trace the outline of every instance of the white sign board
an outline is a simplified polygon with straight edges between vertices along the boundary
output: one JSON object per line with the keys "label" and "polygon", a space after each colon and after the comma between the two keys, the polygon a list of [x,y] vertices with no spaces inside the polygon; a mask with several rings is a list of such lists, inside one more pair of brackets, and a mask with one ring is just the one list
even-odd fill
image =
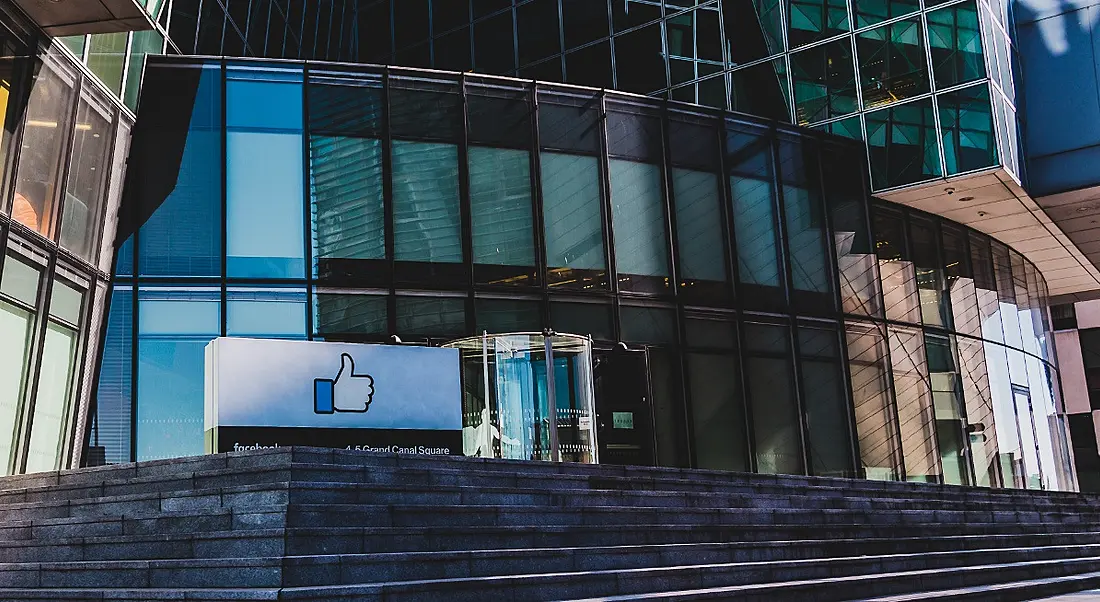
{"label": "white sign board", "polygon": [[205,426],[208,452],[292,444],[422,453],[461,453],[461,389],[458,349],[222,337],[214,340],[206,348]]}

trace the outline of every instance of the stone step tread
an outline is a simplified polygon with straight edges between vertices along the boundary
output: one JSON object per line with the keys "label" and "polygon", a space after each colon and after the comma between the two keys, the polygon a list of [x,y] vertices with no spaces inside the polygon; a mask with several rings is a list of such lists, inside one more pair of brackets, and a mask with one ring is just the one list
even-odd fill
{"label": "stone step tread", "polygon": [[46,600],[70,602],[137,602],[198,601],[208,602],[223,601],[275,601],[280,599],[280,588],[110,588],[78,588],[48,589],[8,588],[0,587],[0,599],[5,601],[16,600]]}
{"label": "stone step tread", "polygon": [[913,602],[923,600],[941,600],[964,599],[972,597],[990,598],[1001,592],[1019,592],[1026,589],[1057,587],[1065,592],[1084,591],[1100,584],[1100,571],[1050,578],[1025,580],[922,592],[864,598],[857,602]]}
{"label": "stone step tread", "polygon": [[[605,571],[591,571],[505,575],[443,579],[433,579],[333,586],[311,586],[282,588],[283,599],[306,599],[322,593],[339,593],[343,595],[381,595],[420,591],[482,590],[491,591],[516,585],[535,586],[540,582],[549,584],[605,575],[616,578],[617,583],[649,573],[656,577],[686,571],[720,571],[726,568],[743,568],[753,563],[724,563],[708,565],[696,565],[685,567],[659,567]],[[1070,559],[1031,560],[940,568],[885,572],[870,572],[834,577],[779,582],[768,581],[684,591],[641,593],[585,599],[586,602],[601,600],[615,602],[642,599],[675,599],[686,592],[695,595],[701,592],[724,594],[728,597],[733,594],[801,587],[833,586],[880,580],[915,578],[959,573],[973,575],[979,572],[1010,570],[1032,571],[1045,566],[1065,567],[1072,565],[1094,566],[1100,563],[1100,557],[1079,557]],[[878,559],[873,556],[857,556],[819,561],[787,561],[773,564],[771,568],[809,563],[874,562]]]}
{"label": "stone step tread", "polygon": [[[546,548],[519,550],[473,550],[467,551],[280,556],[251,558],[122,560],[49,562],[0,563],[0,570],[102,570],[121,569],[234,567],[238,568],[328,564],[334,563],[425,562],[432,560],[461,560],[503,557],[512,558],[552,555],[654,551],[671,551],[678,547],[699,547],[705,545],[717,547],[731,547],[738,544],[672,544],[663,546],[630,546]],[[611,569],[607,572],[644,571],[654,568],[700,568],[794,566],[808,564],[874,560],[911,559],[930,557],[940,558],[961,555],[996,554],[1025,554],[1038,551],[1059,552],[1077,551],[1100,556],[1100,542],[1089,544],[1070,544],[992,547],[893,553],[828,556],[800,559],[762,560],[702,563],[664,567],[643,567],[624,569]],[[836,543],[836,540],[779,542],[785,547],[800,544]]]}

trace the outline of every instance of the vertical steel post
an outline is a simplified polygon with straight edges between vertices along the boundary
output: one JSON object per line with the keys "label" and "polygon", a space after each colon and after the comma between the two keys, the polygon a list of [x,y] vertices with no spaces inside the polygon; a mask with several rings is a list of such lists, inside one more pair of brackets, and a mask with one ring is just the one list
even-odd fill
{"label": "vertical steel post", "polygon": [[551,460],[555,462],[560,461],[560,456],[558,434],[558,420],[556,404],[556,396],[554,372],[552,341],[551,336],[553,331],[547,330],[543,332],[544,340],[545,360],[547,375],[547,389],[549,416],[549,433],[551,452]]}

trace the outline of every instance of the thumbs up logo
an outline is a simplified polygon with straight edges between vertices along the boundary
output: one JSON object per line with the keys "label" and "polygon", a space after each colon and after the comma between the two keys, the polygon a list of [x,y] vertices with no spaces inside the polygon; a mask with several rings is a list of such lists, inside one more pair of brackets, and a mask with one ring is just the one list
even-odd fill
{"label": "thumbs up logo", "polygon": [[327,379],[319,378],[314,380],[315,400],[315,413],[322,414],[331,414],[335,412],[354,412],[363,413],[368,411],[374,394],[374,378],[368,374],[356,374],[354,360],[350,354],[342,352],[340,368],[334,379]]}

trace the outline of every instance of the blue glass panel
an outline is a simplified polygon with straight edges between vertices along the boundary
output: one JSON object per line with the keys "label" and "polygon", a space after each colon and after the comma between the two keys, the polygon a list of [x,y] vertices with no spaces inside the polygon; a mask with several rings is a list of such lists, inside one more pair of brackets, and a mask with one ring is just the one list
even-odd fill
{"label": "blue glass panel", "polygon": [[302,339],[306,338],[306,296],[304,290],[254,289],[230,289],[227,293],[227,335],[260,338],[279,338]]}
{"label": "blue glass panel", "polygon": [[103,345],[95,408],[96,414],[89,439],[89,446],[102,448],[102,461],[109,463],[129,462],[131,458],[131,427],[133,338],[132,334],[133,316],[133,292],[131,288],[116,286],[112,293],[106,335]]}
{"label": "blue glass panel", "polygon": [[218,335],[220,328],[220,314],[217,291],[196,289],[149,290],[139,292],[138,375],[137,400],[137,459],[142,460],[197,455],[203,453],[204,369],[204,350],[207,343]]}
{"label": "blue glass panel", "polygon": [[[140,229],[138,267],[140,275],[167,276],[216,276],[221,274],[221,247],[222,170],[221,149],[222,131],[221,72],[215,69],[202,69],[177,181],[173,190]],[[125,268],[120,254],[120,273]]]}

